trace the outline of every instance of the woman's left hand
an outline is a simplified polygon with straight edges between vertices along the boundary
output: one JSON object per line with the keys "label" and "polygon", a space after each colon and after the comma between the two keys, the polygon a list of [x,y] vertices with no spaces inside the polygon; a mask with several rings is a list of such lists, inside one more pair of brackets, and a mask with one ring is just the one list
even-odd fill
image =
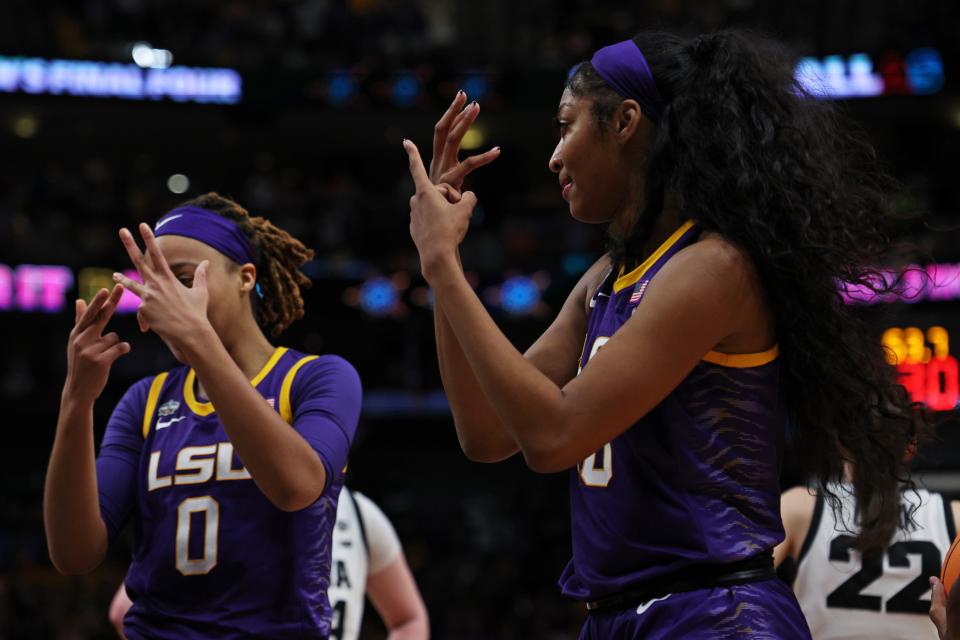
{"label": "woman's left hand", "polygon": [[407,139],[402,143],[408,155],[410,172],[416,187],[416,193],[410,198],[410,233],[419,253],[422,273],[429,283],[437,268],[449,259],[455,260],[457,248],[465,236],[477,201],[476,196],[471,192],[458,193],[446,184],[435,185],[431,182],[415,144]]}
{"label": "woman's left hand", "polygon": [[187,287],[177,279],[169,267],[149,225],[141,223],[138,228],[146,246],[146,253],[142,252],[130,231],[125,228],[120,230],[120,238],[133,264],[144,282],[139,283],[119,273],[113,274],[113,279],[135,293],[142,300],[138,312],[138,318],[142,331],[153,329],[172,349],[183,353],[186,340],[203,334],[210,325],[207,316],[208,293],[206,279],[209,261],[203,260],[195,270],[192,287]]}

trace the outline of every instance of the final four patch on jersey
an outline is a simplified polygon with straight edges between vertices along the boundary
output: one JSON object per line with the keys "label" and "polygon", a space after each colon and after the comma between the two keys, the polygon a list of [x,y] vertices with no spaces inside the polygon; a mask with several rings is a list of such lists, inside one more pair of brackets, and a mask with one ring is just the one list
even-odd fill
{"label": "final four patch on jersey", "polygon": [[158,410],[159,417],[165,417],[173,415],[177,411],[180,406],[179,402],[175,400],[170,400],[162,405]]}

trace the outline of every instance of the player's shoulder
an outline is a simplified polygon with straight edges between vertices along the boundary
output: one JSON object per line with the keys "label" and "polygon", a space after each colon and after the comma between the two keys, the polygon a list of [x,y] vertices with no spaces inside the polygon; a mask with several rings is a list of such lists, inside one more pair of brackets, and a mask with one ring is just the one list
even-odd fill
{"label": "player's shoulder", "polygon": [[296,384],[302,380],[319,380],[334,381],[342,383],[349,383],[354,381],[359,385],[359,375],[355,367],[343,357],[335,354],[310,354],[294,350],[288,348],[287,353],[291,363],[288,373],[296,376]]}
{"label": "player's shoulder", "polygon": [[700,279],[706,278],[712,281],[726,282],[734,286],[746,279],[753,279],[756,274],[754,261],[746,249],[720,234],[711,232],[704,234],[696,241],[678,251],[663,267],[656,278],[663,280],[670,278],[685,277]]}
{"label": "player's shoulder", "polygon": [[782,493],[781,498],[781,511],[785,513],[811,515],[816,503],[817,497],[817,493],[805,486],[795,486]]}
{"label": "player's shoulder", "polygon": [[334,354],[313,354],[296,350],[291,348],[286,348],[285,355],[289,362],[296,364],[300,364],[301,369],[313,369],[346,371],[351,370],[355,371],[355,369],[344,357]]}
{"label": "player's shoulder", "polygon": [[360,377],[355,367],[340,355],[326,354],[317,355],[288,350],[288,355],[293,359],[286,373],[281,394],[284,398],[288,397],[294,405],[311,398],[339,398],[350,406],[356,406],[357,412],[362,398],[362,386]]}
{"label": "player's shoulder", "polygon": [[781,495],[781,514],[784,526],[788,532],[801,537],[808,531],[814,518],[818,498],[816,493],[806,486],[797,486],[789,489]]}

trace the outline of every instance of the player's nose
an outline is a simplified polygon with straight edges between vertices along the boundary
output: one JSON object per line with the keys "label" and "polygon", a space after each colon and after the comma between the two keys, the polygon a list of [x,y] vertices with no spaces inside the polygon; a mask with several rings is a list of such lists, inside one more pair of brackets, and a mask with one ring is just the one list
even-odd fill
{"label": "player's nose", "polygon": [[548,161],[548,167],[551,172],[555,173],[559,173],[563,167],[563,162],[560,155],[560,144],[558,143],[550,157]]}

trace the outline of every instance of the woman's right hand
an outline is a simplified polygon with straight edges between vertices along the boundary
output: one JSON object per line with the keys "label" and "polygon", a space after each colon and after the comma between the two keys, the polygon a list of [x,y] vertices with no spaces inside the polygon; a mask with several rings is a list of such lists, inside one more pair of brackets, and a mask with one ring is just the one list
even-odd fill
{"label": "woman's right hand", "polygon": [[466,94],[461,90],[456,95],[451,105],[436,124],[433,145],[433,157],[430,162],[429,175],[431,182],[435,185],[447,184],[455,193],[445,193],[448,200],[454,202],[459,200],[458,196],[462,189],[464,178],[478,168],[493,162],[500,154],[500,147],[495,147],[481,154],[468,157],[461,162],[459,158],[459,150],[464,136],[479,115],[480,107],[475,101],[464,107],[467,100]]}
{"label": "woman's right hand", "polygon": [[103,330],[115,311],[124,289],[119,283],[110,291],[101,288],[88,305],[82,300],[77,299],[75,325],[69,336],[67,351],[67,375],[64,387],[64,399],[91,405],[102,392],[106,384],[111,366],[118,358],[130,351],[129,343],[121,341],[117,333],[112,332],[102,336]]}

